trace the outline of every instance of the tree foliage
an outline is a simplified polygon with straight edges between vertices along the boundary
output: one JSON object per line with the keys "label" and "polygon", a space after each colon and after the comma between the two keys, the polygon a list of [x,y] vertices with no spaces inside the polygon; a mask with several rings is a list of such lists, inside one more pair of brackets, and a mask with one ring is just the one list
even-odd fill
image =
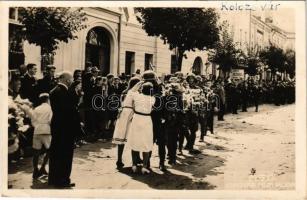
{"label": "tree foliage", "polygon": [[219,17],[216,11],[211,8],[206,9],[198,8],[136,8],[140,15],[136,19],[142,24],[142,28],[146,31],[149,36],[156,36],[161,38],[164,42],[169,44],[171,50],[176,48],[177,56],[177,65],[178,71],[180,71],[183,57],[186,57],[185,53],[186,51],[205,50],[213,47],[213,46],[218,39],[218,31],[219,31],[217,23]]}
{"label": "tree foliage", "polygon": [[285,68],[286,56],[283,50],[283,49],[280,48],[270,43],[271,44],[260,52],[260,57],[263,61],[271,70],[274,75],[277,72],[285,72]]}
{"label": "tree foliage", "polygon": [[255,47],[247,47],[247,53],[245,55],[245,63],[247,67],[245,72],[251,76],[253,76],[257,74],[258,70],[261,66],[261,61],[259,57],[260,50],[258,45],[253,46]]}
{"label": "tree foliage", "polygon": [[78,37],[74,34],[87,26],[83,24],[86,20],[85,14],[80,7],[80,9],[74,9],[66,7],[27,7],[23,8],[19,8],[20,18],[20,23],[24,25],[21,33],[24,39],[26,39],[29,43],[34,44],[41,46],[43,53],[51,53],[58,48],[59,42],[67,42],[71,39],[75,39]]}
{"label": "tree foliage", "polygon": [[285,52],[286,61],[285,66],[285,70],[290,76],[292,79],[295,75],[295,66],[296,68],[295,59],[295,51],[290,49]]}
{"label": "tree foliage", "polygon": [[223,21],[219,28],[219,32],[218,37],[219,35],[219,40],[213,47],[214,49],[209,50],[209,60],[212,62],[219,64],[220,68],[223,72],[229,72],[233,66],[234,67],[235,67],[239,65],[240,58],[243,54],[242,51],[237,48],[230,33],[229,32],[229,26],[228,22],[224,21]]}

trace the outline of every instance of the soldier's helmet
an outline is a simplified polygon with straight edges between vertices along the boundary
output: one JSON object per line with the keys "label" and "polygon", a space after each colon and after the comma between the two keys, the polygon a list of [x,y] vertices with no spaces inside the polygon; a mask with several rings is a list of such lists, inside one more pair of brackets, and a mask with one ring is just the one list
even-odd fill
{"label": "soldier's helmet", "polygon": [[142,75],[142,79],[145,81],[151,81],[156,80],[156,76],[157,77],[155,72],[151,70],[147,70],[145,71],[144,71]]}
{"label": "soldier's helmet", "polygon": [[175,73],[175,76],[178,77],[183,77],[183,73],[179,71]]}
{"label": "soldier's helmet", "polygon": [[197,81],[201,82],[202,81],[202,77],[199,75],[197,75],[196,78]]}
{"label": "soldier's helmet", "polygon": [[173,83],[177,83],[179,81],[177,77],[171,77],[169,80],[169,82]]}
{"label": "soldier's helmet", "polygon": [[190,79],[194,79],[195,82],[196,78],[195,74],[191,73],[187,75],[186,80],[188,81]]}

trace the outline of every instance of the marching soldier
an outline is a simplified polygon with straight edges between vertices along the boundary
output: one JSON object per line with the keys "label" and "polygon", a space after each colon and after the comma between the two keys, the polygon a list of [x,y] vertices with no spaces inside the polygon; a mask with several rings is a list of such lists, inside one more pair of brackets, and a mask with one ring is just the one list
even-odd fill
{"label": "marching soldier", "polygon": [[179,83],[177,83],[178,79],[176,77],[172,77],[170,80],[170,84],[166,85],[166,89],[164,99],[165,104],[164,105],[164,114],[163,118],[165,119],[164,128],[166,130],[164,130],[167,136],[167,145],[169,158],[169,162],[167,162],[171,165],[175,165],[176,163],[176,157],[177,143],[182,122],[182,112],[183,108],[182,99],[182,93],[183,91]]}
{"label": "marching soldier", "polygon": [[187,113],[186,112],[185,118],[187,118],[188,128],[190,132],[189,139],[187,142],[186,149],[190,151],[188,152],[192,154],[197,154],[201,151],[194,149],[194,146],[196,137],[196,133],[198,129],[198,121],[199,116],[198,112],[200,107],[200,99],[201,89],[196,85],[197,81],[197,80],[194,74],[189,74],[186,79],[189,85],[188,94],[191,98],[191,104],[190,108]]}

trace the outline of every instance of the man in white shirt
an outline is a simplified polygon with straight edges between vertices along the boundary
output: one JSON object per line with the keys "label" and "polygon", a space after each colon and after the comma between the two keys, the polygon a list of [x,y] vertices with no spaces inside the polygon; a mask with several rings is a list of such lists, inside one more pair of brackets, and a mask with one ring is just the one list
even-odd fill
{"label": "man in white shirt", "polygon": [[[52,116],[52,112],[51,107],[49,103],[49,94],[47,93],[43,93],[39,95],[39,100],[41,104],[33,110],[26,106],[22,106],[22,109],[28,114],[31,119],[32,124],[34,128],[33,143],[33,154],[34,152],[33,159],[33,179],[36,179],[43,175],[47,175],[48,173],[46,171],[45,167],[49,159],[49,155],[48,151],[50,147],[51,141],[51,134],[50,125]],[[43,162],[40,169],[38,169],[38,166],[39,156],[43,146],[46,151],[43,161]]]}

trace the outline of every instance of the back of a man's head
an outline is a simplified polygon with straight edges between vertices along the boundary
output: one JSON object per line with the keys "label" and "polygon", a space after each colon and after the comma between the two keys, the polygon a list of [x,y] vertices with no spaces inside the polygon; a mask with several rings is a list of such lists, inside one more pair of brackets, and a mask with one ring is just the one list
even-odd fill
{"label": "back of a man's head", "polygon": [[66,85],[68,87],[70,86],[73,80],[73,77],[71,73],[66,71],[65,71],[61,73],[60,72],[59,78],[59,82]]}

